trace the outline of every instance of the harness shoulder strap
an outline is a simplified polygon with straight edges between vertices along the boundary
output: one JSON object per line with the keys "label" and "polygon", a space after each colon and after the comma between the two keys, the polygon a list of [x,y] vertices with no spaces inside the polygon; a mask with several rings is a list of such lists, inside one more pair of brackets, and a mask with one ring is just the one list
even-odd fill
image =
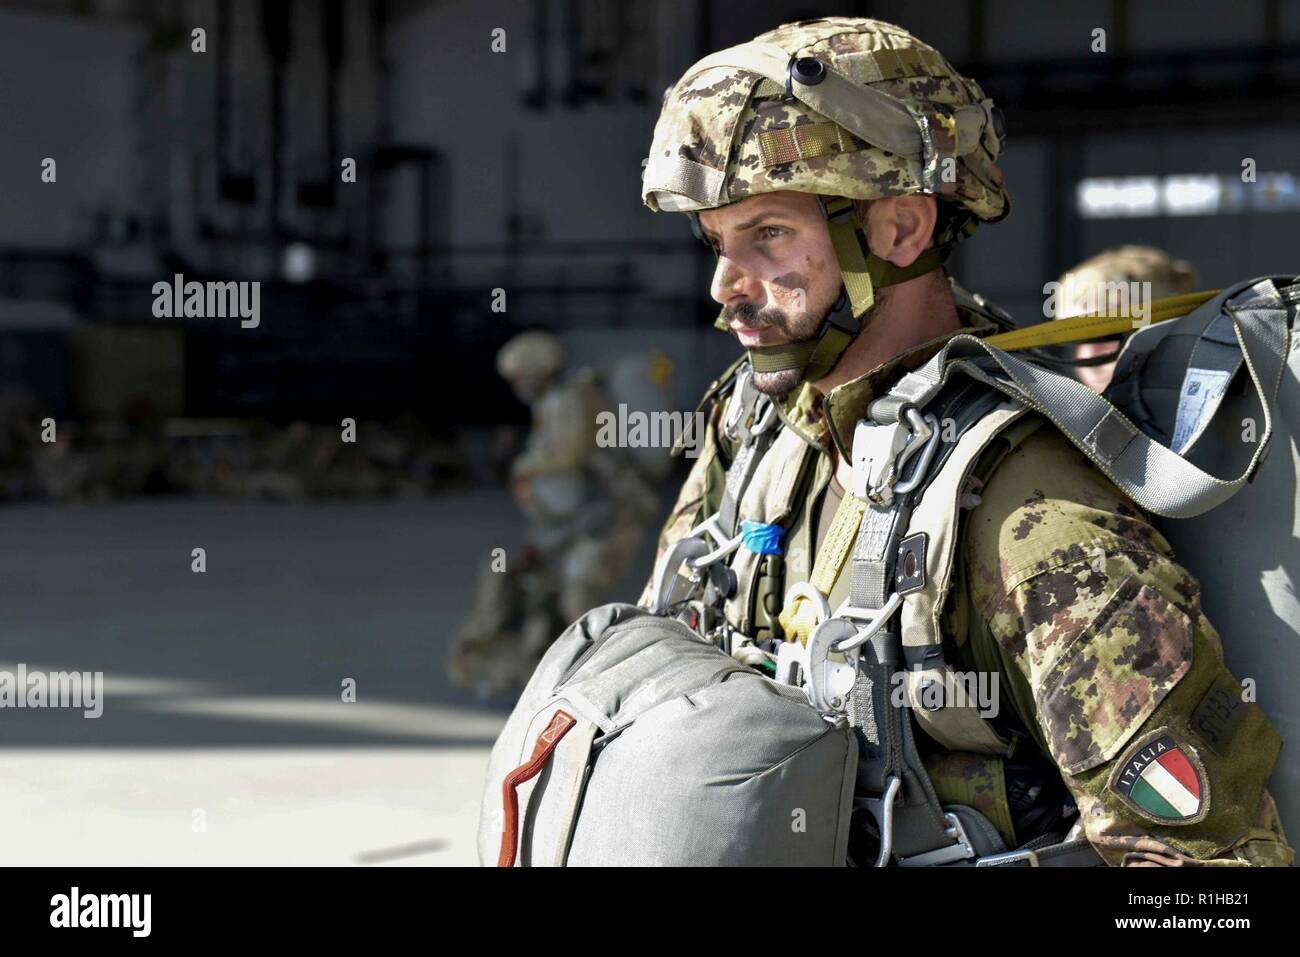
{"label": "harness shoulder strap", "polygon": [[942,616],[953,585],[963,486],[970,471],[991,443],[1030,412],[1023,404],[1010,400],[1001,403],[962,434],[914,507],[900,549],[903,565],[898,574],[912,573],[902,580],[901,631],[908,699],[921,730],[949,750],[1009,756],[1014,743],[997,732],[981,713],[981,707],[944,657],[942,645]]}
{"label": "harness shoulder strap", "polygon": [[924,405],[940,391],[955,371],[987,383],[1048,417],[1109,479],[1145,510],[1172,518],[1190,517],[1206,512],[1230,498],[1252,478],[1268,450],[1273,431],[1273,413],[1290,345],[1286,301],[1271,278],[1232,285],[1188,317],[1188,321],[1226,315],[1263,416],[1262,435],[1242,473],[1226,480],[1211,474],[1142,432],[1111,403],[1081,383],[1025,361],[971,335],[957,335],[922,368],[905,376],[885,400],[873,405],[872,415],[886,420],[912,406]]}
{"label": "harness shoulder strap", "polygon": [[[769,528],[787,528],[798,504],[803,485],[817,452],[792,430],[782,428],[758,462],[739,507],[739,519],[743,527],[750,523]],[[727,601],[726,616],[741,633],[759,639],[773,636],[757,632],[774,632],[785,575],[784,542],[761,548],[747,546],[742,537],[742,544],[732,558],[731,567],[737,578],[736,593]]]}

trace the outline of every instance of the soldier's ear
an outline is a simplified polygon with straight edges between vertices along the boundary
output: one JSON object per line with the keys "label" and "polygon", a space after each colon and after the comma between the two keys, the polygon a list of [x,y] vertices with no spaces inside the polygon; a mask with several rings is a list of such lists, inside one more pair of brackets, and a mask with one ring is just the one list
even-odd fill
{"label": "soldier's ear", "polygon": [[878,256],[899,267],[909,267],[924,250],[933,245],[933,238],[938,219],[938,208],[934,197],[926,195],[909,195],[873,200],[866,209],[867,228],[866,232],[871,250]]}

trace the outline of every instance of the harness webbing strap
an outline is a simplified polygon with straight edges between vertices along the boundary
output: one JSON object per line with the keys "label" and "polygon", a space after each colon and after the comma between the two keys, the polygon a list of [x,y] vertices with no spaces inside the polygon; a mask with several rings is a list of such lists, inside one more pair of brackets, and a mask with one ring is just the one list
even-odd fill
{"label": "harness webbing strap", "polygon": [[741,446],[726,473],[724,491],[718,509],[719,523],[727,535],[734,535],[736,531],[736,521],[738,504],[749,481],[752,477],[759,458],[757,454],[757,441],[751,440]]}
{"label": "harness webbing strap", "polygon": [[[824,540],[817,551],[809,583],[824,595],[829,595],[847,560],[867,507],[866,503],[846,491],[840,501]],[[801,596],[780,612],[779,620],[788,640],[796,640],[806,646],[808,637],[818,623],[817,609],[811,601]]]}
{"label": "harness webbing strap", "polygon": [[749,374],[741,371],[736,391],[727,405],[728,413],[724,418],[730,418],[732,403],[737,403],[736,428],[741,439],[741,444],[726,474],[724,490],[718,509],[719,523],[727,536],[734,536],[738,530],[737,518],[739,503],[755,473],[759,463],[777,431],[770,427],[761,432],[753,431],[770,400],[756,389]]}
{"label": "harness webbing strap", "polygon": [[879,609],[883,607],[892,592],[894,558],[911,509],[903,506],[902,500],[896,498],[893,505],[886,507],[869,505],[863,515],[852,559],[850,593],[850,604],[858,608]]}
{"label": "harness webbing strap", "polygon": [[[967,859],[969,850],[956,847],[961,841],[949,828],[947,816],[917,752],[909,702],[905,696],[901,707],[896,704],[892,692],[905,658],[897,619],[886,623],[864,646],[857,662],[858,675],[849,698],[850,722],[860,729],[860,782],[874,786],[879,795],[881,784],[895,777],[902,783],[889,814],[891,833],[888,846],[894,858],[906,858],[946,849],[960,859]],[[857,609],[883,609],[895,591],[895,569],[901,537],[906,533],[912,511],[927,487],[924,482],[906,494],[895,495],[889,506],[868,505],[864,512],[853,556],[849,603]],[[960,385],[931,396],[925,411],[941,419],[951,419],[958,425],[958,437],[977,422],[989,407],[967,387]],[[886,819],[883,806],[876,814],[878,824]],[[942,650],[936,646],[938,664],[942,664]],[[932,462],[928,475],[933,476],[938,468]]]}
{"label": "harness webbing strap", "polygon": [[1265,455],[1273,433],[1273,413],[1289,348],[1286,306],[1271,279],[1230,287],[1204,306],[1207,324],[1222,312],[1229,316],[1264,417],[1262,433],[1247,467],[1236,478],[1219,479],[1143,433],[1107,401],[1086,386],[1008,354],[986,341],[967,335],[956,336],[922,368],[907,375],[889,395],[871,405],[872,417],[895,420],[908,405],[922,405],[938,392],[956,369],[1022,401],[1048,418],[1113,482],[1144,509],[1171,518],[1191,517],[1212,509],[1234,495],[1252,476]]}

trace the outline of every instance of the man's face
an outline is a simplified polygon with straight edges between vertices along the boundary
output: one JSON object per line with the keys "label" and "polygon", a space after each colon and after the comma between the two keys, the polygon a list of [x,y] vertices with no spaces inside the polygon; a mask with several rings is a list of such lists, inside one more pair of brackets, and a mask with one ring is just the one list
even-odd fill
{"label": "man's face", "polygon": [[[723,307],[731,331],[744,347],[781,345],[815,338],[824,318],[839,296],[842,280],[822,211],[814,195],[785,191],[754,196],[722,208],[700,212],[700,226],[719,257],[710,292]],[[790,391],[800,382],[800,369],[754,374],[754,386],[767,394],[780,395]]]}

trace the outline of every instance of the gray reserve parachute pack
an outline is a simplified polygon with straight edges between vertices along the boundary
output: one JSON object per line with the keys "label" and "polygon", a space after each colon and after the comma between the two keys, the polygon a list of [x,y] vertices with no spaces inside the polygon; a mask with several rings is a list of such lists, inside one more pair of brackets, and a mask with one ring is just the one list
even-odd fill
{"label": "gray reserve parachute pack", "polygon": [[478,834],[480,862],[505,866],[658,865],[833,865],[845,862],[857,747],[847,722],[819,715],[799,690],[768,680],[704,641],[679,622],[628,605],[614,604],[594,609],[565,630],[540,663],[492,751]]}

